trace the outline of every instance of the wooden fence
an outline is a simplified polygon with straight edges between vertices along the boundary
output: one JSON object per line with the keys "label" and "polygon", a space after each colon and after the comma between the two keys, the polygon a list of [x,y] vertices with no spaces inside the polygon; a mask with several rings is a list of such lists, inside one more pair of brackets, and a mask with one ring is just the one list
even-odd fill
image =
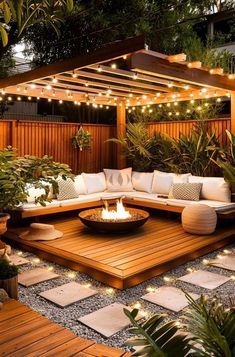
{"label": "wooden fence", "polygon": [[[194,127],[196,122],[192,120],[193,121],[187,120],[182,121],[168,122],[158,122],[149,124],[148,127],[149,133],[152,134],[156,132],[164,133],[170,136],[170,137],[178,139],[181,132],[182,134],[188,135],[193,127]],[[221,145],[225,146],[227,143],[226,129],[231,130],[231,118],[220,118],[207,121],[208,127],[208,132],[215,132],[218,138]]]}
{"label": "wooden fence", "polygon": [[[46,154],[52,157],[57,161],[69,164],[74,173],[83,172],[97,172],[105,168],[116,168],[116,148],[115,144],[106,142],[107,139],[116,136],[116,127],[112,125],[87,124],[83,124],[84,129],[88,130],[91,134],[93,138],[91,151],[84,151],[80,152],[78,149],[74,149],[71,144],[71,138],[79,128],[79,124],[68,123],[45,122],[6,120],[0,120],[0,149],[10,145],[18,149],[18,155],[32,154],[30,155],[42,156]],[[178,138],[180,132],[187,135],[195,124],[195,121],[178,121],[176,122],[161,122],[148,124],[148,128],[150,133],[158,132],[165,133],[174,138]],[[225,119],[208,120],[208,130],[216,132],[222,145],[227,143],[226,138],[225,129],[231,130],[231,120],[227,118]]]}
{"label": "wooden fence", "polygon": [[106,167],[115,167],[116,163],[116,155],[115,144],[106,142],[106,140],[116,135],[116,126],[107,125],[83,124],[84,130],[88,130],[93,137],[91,150],[85,150],[81,152],[77,149],[73,148],[71,142],[71,138],[79,128],[79,125],[74,123],[67,123],[16,121],[0,121],[0,149],[10,145],[16,148],[19,156],[27,154],[38,156],[48,155],[53,156],[53,160],[69,164],[74,173],[83,172],[97,172]]}

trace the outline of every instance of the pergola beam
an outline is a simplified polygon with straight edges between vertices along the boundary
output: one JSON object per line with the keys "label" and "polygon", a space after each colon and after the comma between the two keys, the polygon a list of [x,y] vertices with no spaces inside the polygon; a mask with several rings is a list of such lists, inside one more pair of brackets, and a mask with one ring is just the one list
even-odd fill
{"label": "pergola beam", "polygon": [[216,75],[212,75],[208,72],[200,69],[194,68],[188,68],[187,64],[177,63],[171,63],[165,59],[149,55],[150,54],[144,53],[138,53],[133,55],[130,59],[131,65],[131,69],[138,72],[150,75],[156,75],[163,78],[167,78],[171,80],[180,80],[190,84],[204,86],[209,88],[230,90],[231,91],[235,90],[235,83],[226,76]]}

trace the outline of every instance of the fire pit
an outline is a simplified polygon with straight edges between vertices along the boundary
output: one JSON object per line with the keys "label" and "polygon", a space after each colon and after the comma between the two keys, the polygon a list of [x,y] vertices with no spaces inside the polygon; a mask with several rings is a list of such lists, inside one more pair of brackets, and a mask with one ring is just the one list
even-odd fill
{"label": "fire pit", "polygon": [[116,206],[111,207],[110,208],[106,200],[105,204],[105,208],[98,208],[86,210],[79,213],[79,217],[85,225],[94,229],[101,232],[107,232],[118,233],[125,232],[136,229],[141,226],[147,221],[149,217],[149,213],[143,210],[133,208],[129,208],[126,210],[122,202],[122,198],[116,202]]}

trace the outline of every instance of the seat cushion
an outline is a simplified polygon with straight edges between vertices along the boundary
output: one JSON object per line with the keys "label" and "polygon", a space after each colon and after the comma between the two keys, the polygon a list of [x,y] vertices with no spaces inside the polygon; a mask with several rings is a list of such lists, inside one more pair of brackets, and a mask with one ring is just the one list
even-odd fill
{"label": "seat cushion", "polygon": [[[21,210],[29,210],[38,209],[42,209],[42,210],[46,208],[38,203],[37,204],[30,202],[32,203],[27,203],[23,204],[18,208]],[[50,202],[45,202],[45,204],[47,208],[50,207],[58,207],[60,206],[60,202],[57,200],[53,200]]]}

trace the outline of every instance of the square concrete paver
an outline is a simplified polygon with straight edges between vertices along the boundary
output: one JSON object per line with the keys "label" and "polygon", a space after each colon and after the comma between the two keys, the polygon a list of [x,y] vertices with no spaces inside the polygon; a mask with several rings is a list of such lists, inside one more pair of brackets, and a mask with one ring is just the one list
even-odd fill
{"label": "square concrete paver", "polygon": [[89,288],[87,288],[82,285],[75,282],[71,282],[67,284],[65,284],[60,286],[43,292],[39,294],[39,295],[52,302],[61,307],[65,307],[70,305],[81,300],[85,299],[98,293],[97,291]]}
{"label": "square concrete paver", "polygon": [[227,255],[221,256],[221,257],[214,260],[210,261],[210,265],[211,265],[228,270],[233,271],[235,271],[235,255],[233,254],[229,255]]}
{"label": "square concrete paver", "polygon": [[198,271],[193,272],[186,275],[177,279],[197,286],[199,286],[211,290],[216,288],[230,280],[230,278],[222,275],[217,274],[202,270],[198,270]]}
{"label": "square concrete paver", "polygon": [[12,263],[17,266],[18,266],[24,265],[29,263],[31,262],[27,259],[20,256],[16,254],[15,255],[11,255],[9,256],[11,263]]}
{"label": "square concrete paver", "polygon": [[40,268],[36,268],[36,269],[29,270],[21,273],[20,275],[19,273],[18,280],[19,284],[24,285],[22,286],[28,287],[32,285],[38,284],[38,283],[53,279],[57,278],[60,276],[56,274],[45,269]]}
{"label": "square concrete paver", "polygon": [[122,330],[130,325],[130,321],[129,320],[124,313],[123,309],[128,307],[124,305],[118,303],[114,303],[82,317],[78,320],[87,326],[96,331],[107,338]]}
{"label": "square concrete paver", "polygon": [[[178,312],[184,308],[188,305],[188,301],[183,291],[177,288],[168,286],[163,286],[159,288],[154,292],[151,292],[141,297],[141,298],[150,302],[158,305],[173,311]],[[190,292],[191,297],[195,300],[199,298],[199,295],[191,293]]]}

